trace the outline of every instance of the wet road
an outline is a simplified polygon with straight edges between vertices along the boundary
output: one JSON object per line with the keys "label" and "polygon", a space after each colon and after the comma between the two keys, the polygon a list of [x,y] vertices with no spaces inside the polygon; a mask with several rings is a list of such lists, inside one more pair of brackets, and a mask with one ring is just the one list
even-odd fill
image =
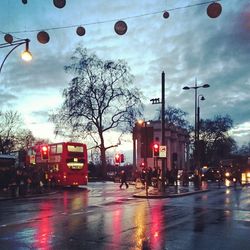
{"label": "wet road", "polygon": [[209,192],[175,198],[155,199],[149,200],[145,199],[133,198],[132,194],[136,191],[132,185],[128,189],[120,190],[117,183],[89,183],[88,189],[71,190],[67,189],[52,195],[15,200],[1,201],[0,206],[0,249],[71,249],[91,249],[96,250],[101,249],[110,250],[145,249],[168,250],[183,249],[228,249],[250,249],[250,186],[242,189],[224,188],[219,189],[214,188]]}

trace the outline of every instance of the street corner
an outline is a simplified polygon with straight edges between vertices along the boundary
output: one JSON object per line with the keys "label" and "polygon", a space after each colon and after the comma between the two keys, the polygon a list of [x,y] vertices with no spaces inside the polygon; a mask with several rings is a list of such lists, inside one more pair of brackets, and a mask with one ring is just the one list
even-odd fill
{"label": "street corner", "polygon": [[152,187],[149,187],[147,192],[145,189],[142,191],[138,192],[133,195],[133,197],[140,198],[155,199],[168,198],[170,194],[169,190],[161,191],[156,188]]}
{"label": "street corner", "polygon": [[192,190],[179,190],[178,192],[174,193],[169,193],[169,196],[167,196],[172,198],[185,196],[192,195],[196,194],[211,191],[208,189],[197,189]]}
{"label": "street corner", "polygon": [[146,191],[143,191],[135,194],[133,194],[133,197],[138,198],[155,199],[165,198],[169,197],[169,194],[160,192],[148,193],[147,195]]}
{"label": "street corner", "polygon": [[154,199],[161,198],[170,198],[179,197],[206,192],[210,191],[210,190],[206,188],[200,189],[194,189],[186,188],[181,187],[181,188],[172,187],[170,188],[169,188],[163,192],[164,191],[159,191],[158,189],[154,188],[149,188],[147,193],[146,190],[144,190],[134,194],[133,197],[140,198]]}

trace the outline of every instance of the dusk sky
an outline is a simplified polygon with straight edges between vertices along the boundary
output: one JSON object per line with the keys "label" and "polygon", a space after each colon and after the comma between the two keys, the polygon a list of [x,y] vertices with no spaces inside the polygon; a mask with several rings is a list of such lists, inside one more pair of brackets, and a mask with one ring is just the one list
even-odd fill
{"label": "dusk sky", "polygon": [[[134,83],[144,94],[145,113],[144,119],[154,119],[159,105],[152,105],[149,99],[161,97],[161,74],[163,70],[166,75],[166,105],[171,105],[188,112],[187,118],[192,125],[194,121],[194,90],[185,91],[181,89],[186,85],[193,86],[196,78],[198,85],[206,83],[211,87],[206,89],[199,89],[199,94],[203,94],[206,100],[200,103],[202,119],[209,118],[213,119],[215,115],[230,115],[234,122],[233,137],[240,144],[246,144],[250,142],[250,97],[250,4],[248,0],[221,0],[222,12],[218,18],[210,18],[207,14],[208,1],[198,0],[94,0],[90,1],[76,0],[67,0],[64,8],[60,9],[55,7],[52,0],[28,0],[26,5],[20,0],[1,0],[0,7],[0,35],[1,43],[5,43],[4,36],[8,32],[16,38],[30,39],[30,50],[33,56],[33,60],[27,64],[20,59],[20,54],[24,47],[23,45],[10,54],[3,67],[0,77],[0,100],[1,110],[11,109],[19,111],[22,115],[26,125],[36,137],[48,137],[53,141],[59,140],[53,134],[53,125],[48,123],[48,114],[62,102],[62,91],[67,85],[72,76],[65,73],[64,67],[68,62],[76,47],[80,45],[104,60],[115,60],[122,59],[127,62],[135,79]],[[117,20],[124,20],[128,27],[126,34],[122,35],[115,34],[114,25]],[[37,32],[45,30],[50,36],[50,41],[46,44],[39,43],[37,39]],[[76,28],[81,25],[86,29],[86,33],[83,37],[76,34]],[[4,58],[10,48],[0,48],[0,63]],[[163,18],[163,11],[169,11],[169,18]]]}

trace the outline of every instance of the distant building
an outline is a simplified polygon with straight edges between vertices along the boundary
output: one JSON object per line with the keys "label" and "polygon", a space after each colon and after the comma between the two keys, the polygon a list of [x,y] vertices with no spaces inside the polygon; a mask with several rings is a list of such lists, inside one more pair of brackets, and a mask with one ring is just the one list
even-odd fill
{"label": "distant building", "polygon": [[16,157],[12,155],[8,154],[0,154],[0,169],[5,169],[14,168],[15,166],[16,161]]}
{"label": "distant building", "polygon": [[[152,121],[148,122],[144,122],[142,125],[136,124],[133,130],[133,162],[134,168],[141,169],[142,165],[146,165],[153,168],[155,166],[161,167],[162,162],[160,158],[156,157],[153,157],[153,146],[155,142],[161,145],[162,140],[161,121]],[[183,129],[172,124],[165,124],[165,144],[167,148],[167,152],[166,167],[169,170],[173,169],[173,168],[182,170],[183,169],[189,169],[188,163],[189,147],[189,135],[187,130]]]}

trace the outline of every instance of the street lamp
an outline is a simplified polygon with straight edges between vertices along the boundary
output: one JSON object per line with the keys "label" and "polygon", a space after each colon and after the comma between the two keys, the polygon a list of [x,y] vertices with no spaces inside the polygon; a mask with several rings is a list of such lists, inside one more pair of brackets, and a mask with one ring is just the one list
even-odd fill
{"label": "street lamp", "polygon": [[2,63],[1,62],[0,70],[0,74],[3,66],[6,60],[11,53],[13,51],[18,47],[24,44],[25,44],[25,50],[21,53],[21,57],[24,61],[28,61],[32,60],[32,55],[29,50],[29,44],[30,40],[28,39],[18,39],[20,40],[12,41],[12,40],[8,42],[1,44],[0,43],[0,48],[11,47],[13,47],[7,54],[4,59]]}
{"label": "street lamp", "polygon": [[150,125],[150,121],[140,120],[138,120],[137,123],[139,125],[140,129],[140,133],[141,151],[141,158],[143,155],[143,164],[142,162],[144,168],[143,171],[145,171],[145,184],[146,196],[148,196],[148,161],[147,161],[150,156],[151,149],[151,147],[149,152],[149,147],[152,143],[153,137],[153,127],[147,126]]}
{"label": "street lamp", "polygon": [[197,137],[198,143],[199,143],[200,125],[200,111],[199,100],[204,101],[205,99],[205,98],[201,93],[199,96],[198,94],[198,98],[197,111]]}
{"label": "street lamp", "polygon": [[[211,86],[208,84],[197,85],[197,79],[195,79],[195,85],[193,86],[187,86],[183,87],[183,90],[187,90],[194,89],[195,93],[195,97],[194,95],[195,101],[195,136],[194,149],[196,153],[198,148],[197,145],[199,139],[198,136],[199,136],[198,127],[198,113],[197,102],[199,102],[199,100],[197,94],[197,89],[202,88],[207,88]],[[198,160],[196,154],[195,155],[196,157],[194,157],[195,165],[197,165],[197,160]],[[200,94],[199,97],[201,97]]]}
{"label": "street lamp", "polygon": [[[143,141],[143,160],[145,168],[147,168],[148,167],[147,160],[148,151],[149,141],[150,138],[147,137],[150,137],[149,132],[149,127],[146,125],[150,125],[150,121],[140,120],[137,121],[137,122],[142,129],[141,130],[141,136],[143,136],[144,140]],[[141,137],[141,142],[142,142],[142,138]]]}
{"label": "street lamp", "polygon": [[200,159],[201,157],[201,153],[200,155],[201,150],[200,139],[199,140],[200,128],[200,107],[199,102],[200,100],[203,101],[205,100],[205,98],[202,94],[198,95],[197,106],[197,136],[196,149],[196,153],[198,165],[199,169],[200,167],[201,159]]}

